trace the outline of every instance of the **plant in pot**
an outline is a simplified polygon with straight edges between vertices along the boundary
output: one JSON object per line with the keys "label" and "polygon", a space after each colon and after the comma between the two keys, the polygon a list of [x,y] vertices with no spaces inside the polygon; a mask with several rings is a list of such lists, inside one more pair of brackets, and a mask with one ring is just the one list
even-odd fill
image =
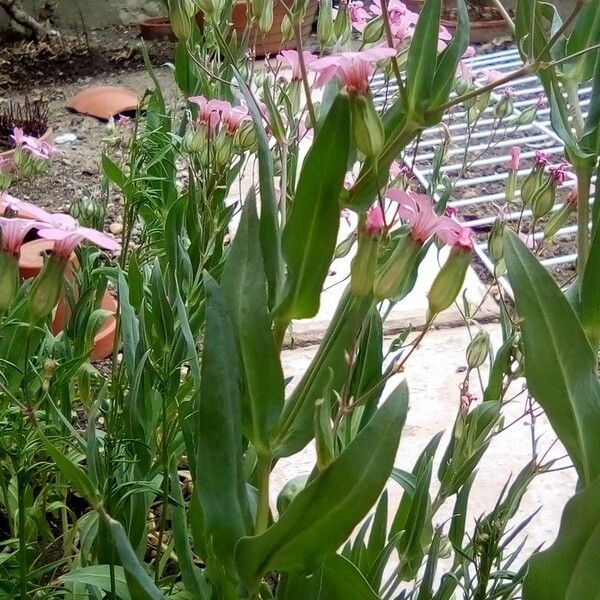
{"label": "plant in pot", "polygon": [[[237,37],[246,41],[254,56],[264,56],[277,53],[280,49],[291,49],[297,46],[290,21],[290,15],[300,15],[300,29],[303,39],[309,35],[316,18],[319,0],[310,0],[303,2],[288,0],[277,2],[270,0],[265,1],[233,0],[229,5],[229,15],[221,7],[222,14],[221,19],[224,24],[229,24]],[[182,12],[195,11],[197,25],[203,29],[205,12],[212,11],[213,2],[194,3],[183,0],[164,2],[169,13],[169,17],[158,17],[147,19],[140,24],[141,35],[145,39],[181,39],[181,32],[178,26]],[[198,5],[202,8],[196,12]]]}
{"label": "plant in pot", "polygon": [[[498,0],[467,0],[467,5],[470,21],[471,43],[483,43],[488,42],[495,38],[509,33],[505,19],[509,15]],[[456,3],[452,0],[442,0],[442,24],[451,32],[456,31],[457,21],[457,12]],[[424,0],[409,0],[405,3],[408,9],[418,13],[424,4]]]}

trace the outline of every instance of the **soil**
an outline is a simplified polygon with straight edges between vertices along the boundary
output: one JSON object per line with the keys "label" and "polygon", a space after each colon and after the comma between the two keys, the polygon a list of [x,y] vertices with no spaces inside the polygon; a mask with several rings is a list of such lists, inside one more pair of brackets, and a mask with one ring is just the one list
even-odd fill
{"label": "soil", "polygon": [[[480,2],[471,1],[467,3],[469,18],[471,22],[483,22],[503,20],[502,14],[498,10],[496,7],[489,5],[484,0]],[[451,6],[443,7],[442,14],[442,18],[443,20],[456,22],[458,18],[457,9],[452,1]]]}

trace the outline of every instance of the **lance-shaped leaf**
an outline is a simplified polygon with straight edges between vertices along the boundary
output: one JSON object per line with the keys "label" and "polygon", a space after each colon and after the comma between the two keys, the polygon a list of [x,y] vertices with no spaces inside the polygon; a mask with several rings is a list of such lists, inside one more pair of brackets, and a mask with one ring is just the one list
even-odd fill
{"label": "lance-shaped leaf", "polygon": [[578,318],[551,276],[515,234],[509,233],[505,240],[505,258],[511,285],[514,291],[517,310],[521,320],[521,330],[524,344],[526,377],[531,393],[545,411],[557,435],[567,450],[584,485],[588,484],[600,475],[600,389],[596,374],[597,361]]}
{"label": "lance-shaped leaf", "polygon": [[426,0],[418,19],[408,53],[406,65],[406,82],[408,98],[408,106],[411,118],[416,118],[427,109],[433,90],[434,76],[436,69],[438,50],[438,42],[441,16],[442,0]]}
{"label": "lance-shaped leaf", "polygon": [[239,377],[235,341],[230,318],[221,289],[211,276],[205,273],[204,282],[206,297],[206,325],[202,358],[200,398],[197,417],[198,427],[195,490],[199,497],[204,517],[205,535],[221,565],[230,575],[234,577],[233,554],[236,543],[245,534],[248,512],[246,491],[242,468],[242,443]]}
{"label": "lance-shaped leaf", "polygon": [[279,581],[276,600],[338,600],[342,598],[346,600],[379,600],[379,597],[373,590],[354,564],[344,557],[337,554],[328,556],[322,566],[313,576],[309,577],[293,574],[286,574]]}
{"label": "lance-shaped leaf", "polygon": [[[566,45],[565,56],[571,56],[583,51],[600,43],[600,2],[589,2],[581,7]],[[563,69],[567,78],[573,79],[578,82],[585,82],[592,78],[598,51],[592,51],[578,56],[566,64]]]}
{"label": "lance-shaped leaf", "polygon": [[600,595],[600,578],[598,574],[600,567],[600,479],[596,479],[589,487],[574,496],[565,506],[557,539],[549,549],[533,556],[529,562],[529,569],[524,581],[523,592],[523,600],[596,600]]}
{"label": "lance-shaped leaf", "polygon": [[272,324],[267,305],[267,283],[260,246],[259,228],[254,195],[251,191],[246,200],[237,232],[228,256],[221,281],[221,285],[231,313],[237,335],[245,381],[245,392],[242,407],[242,423],[244,432],[259,452],[269,452],[269,436],[280,415],[284,399],[284,382],[282,368],[272,332]]}
{"label": "lance-shaped leaf", "polygon": [[348,97],[344,94],[338,94],[304,162],[288,220],[283,231],[282,248],[288,271],[283,300],[277,311],[279,318],[283,321],[314,316],[318,311],[323,284],[328,272],[334,254],[340,217],[339,197],[347,167],[350,144],[351,116]]}
{"label": "lance-shaped leaf", "polygon": [[241,579],[253,590],[263,574],[272,569],[308,573],[313,572],[327,555],[335,551],[346,539],[378,498],[391,472],[407,410],[408,394],[406,383],[402,382],[390,396],[367,425],[331,465],[312,480],[294,499],[278,521],[262,535],[243,538],[238,544],[236,551],[236,563]]}

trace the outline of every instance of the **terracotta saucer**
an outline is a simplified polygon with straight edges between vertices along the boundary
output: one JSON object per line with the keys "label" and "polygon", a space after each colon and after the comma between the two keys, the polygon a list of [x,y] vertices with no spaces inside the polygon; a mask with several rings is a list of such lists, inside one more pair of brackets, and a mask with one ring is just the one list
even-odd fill
{"label": "terracotta saucer", "polygon": [[92,116],[102,120],[106,120],[117,115],[136,111],[139,104],[139,98],[136,92],[124,87],[112,86],[95,86],[83,90],[79,92],[69,100],[66,106],[71,111],[86,115]]}

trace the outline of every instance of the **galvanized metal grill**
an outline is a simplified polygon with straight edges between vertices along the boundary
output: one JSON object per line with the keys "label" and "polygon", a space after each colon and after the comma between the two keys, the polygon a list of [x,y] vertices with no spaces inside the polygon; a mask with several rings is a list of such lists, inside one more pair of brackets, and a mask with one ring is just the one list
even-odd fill
{"label": "galvanized metal grill", "polygon": [[[540,108],[531,124],[517,126],[519,115],[526,109],[536,103],[543,90],[537,76],[525,76],[495,89],[490,104],[480,117],[475,128],[471,131],[463,108],[457,107],[444,116],[444,123],[451,137],[451,145],[441,170],[453,183],[453,196],[449,205],[457,210],[457,218],[477,231],[491,227],[505,198],[505,190],[511,146],[522,148],[520,178],[530,172],[536,151],[542,150],[549,155],[551,162],[558,163],[563,156],[563,141],[551,130],[549,108]],[[424,132],[415,152],[414,148],[406,150],[404,161],[424,188],[429,188],[433,169],[434,149],[442,143],[442,128],[438,126]],[[517,48],[506,50],[475,56],[464,61],[473,72],[491,69],[505,75],[523,66]],[[554,254],[541,257],[541,263],[550,269],[573,269],[576,258],[575,244],[576,226],[570,223],[554,236],[560,243]],[[495,106],[506,88],[512,89],[514,113],[509,117],[500,121],[494,117]],[[373,85],[377,105],[382,108],[393,89],[389,86],[384,92],[383,80],[376,78]],[[507,211],[504,205],[504,218],[509,221],[528,220],[531,216],[531,210],[522,211],[516,203]],[[494,266],[487,252],[487,244],[481,240],[476,246],[476,251],[484,266],[493,274]],[[575,181],[568,179],[560,188],[553,211],[558,210]],[[585,87],[580,92],[580,103],[584,112],[590,100],[591,87]],[[532,237],[537,240],[544,236],[542,231],[532,232]],[[502,284],[510,295],[511,291],[507,281],[503,279]],[[467,163],[469,168],[463,169],[463,158]]]}

